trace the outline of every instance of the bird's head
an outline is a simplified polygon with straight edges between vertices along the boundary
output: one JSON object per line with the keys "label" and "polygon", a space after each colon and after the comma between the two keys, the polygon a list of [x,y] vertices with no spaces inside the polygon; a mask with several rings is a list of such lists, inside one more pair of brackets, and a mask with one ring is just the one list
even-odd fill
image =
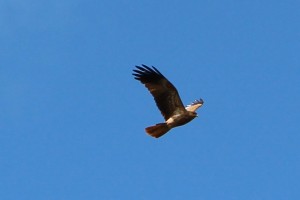
{"label": "bird's head", "polygon": [[191,116],[195,118],[196,117],[198,117],[197,113],[193,111],[191,111],[189,112],[190,116]]}

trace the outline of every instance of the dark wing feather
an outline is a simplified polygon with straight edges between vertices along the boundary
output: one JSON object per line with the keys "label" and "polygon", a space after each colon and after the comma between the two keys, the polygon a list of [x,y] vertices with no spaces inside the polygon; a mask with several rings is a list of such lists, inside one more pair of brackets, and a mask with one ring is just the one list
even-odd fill
{"label": "dark wing feather", "polygon": [[138,69],[132,70],[136,73],[133,73],[135,79],[138,80],[145,85],[148,90],[150,91],[153,96],[158,107],[165,119],[165,120],[169,119],[172,115],[179,113],[182,113],[186,111],[181,100],[177,90],[173,85],[173,84],[166,79],[158,70],[154,67],[151,68],[145,65],[142,65],[142,67],[138,66],[135,67]]}

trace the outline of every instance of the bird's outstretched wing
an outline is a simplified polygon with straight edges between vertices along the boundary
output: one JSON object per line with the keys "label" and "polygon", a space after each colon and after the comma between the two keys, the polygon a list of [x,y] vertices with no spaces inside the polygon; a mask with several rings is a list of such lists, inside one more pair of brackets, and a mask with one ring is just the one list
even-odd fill
{"label": "bird's outstretched wing", "polygon": [[138,80],[145,85],[145,86],[150,92],[153,96],[155,100],[157,106],[166,120],[170,118],[172,115],[182,113],[186,111],[181,100],[177,90],[170,81],[169,81],[154,67],[151,68],[145,65],[142,65],[142,67],[138,66],[136,66],[137,69],[132,70],[136,73],[133,73],[134,76],[136,80]]}
{"label": "bird's outstretched wing", "polygon": [[187,111],[191,111],[194,112],[205,103],[204,102],[202,99],[198,99],[200,100],[196,100],[191,103],[191,104],[186,106],[185,108]]}

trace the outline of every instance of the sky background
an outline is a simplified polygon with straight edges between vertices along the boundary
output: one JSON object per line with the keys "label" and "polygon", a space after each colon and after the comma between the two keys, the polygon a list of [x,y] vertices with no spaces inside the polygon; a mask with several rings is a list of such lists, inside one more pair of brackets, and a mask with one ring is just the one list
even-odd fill
{"label": "sky background", "polygon": [[[300,0],[254,0],[250,1],[228,0],[179,1],[175,0],[150,1],[94,0],[55,0],[51,1],[37,0],[0,0],[0,9],[0,196],[2,200],[32,199],[55,200],[139,199],[148,200],[156,199],[239,200],[300,200],[300,76]],[[150,94],[131,74],[134,66],[141,64],[154,65],[177,87],[184,103],[188,104],[196,99],[203,98],[206,104],[198,111],[199,117],[187,125],[174,129],[160,139],[151,138],[145,132],[143,128],[164,121]]]}

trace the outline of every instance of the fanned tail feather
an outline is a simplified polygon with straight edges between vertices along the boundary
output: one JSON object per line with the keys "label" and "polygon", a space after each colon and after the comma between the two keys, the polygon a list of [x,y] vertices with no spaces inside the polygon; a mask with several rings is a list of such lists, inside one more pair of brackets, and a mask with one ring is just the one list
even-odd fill
{"label": "fanned tail feather", "polygon": [[161,123],[157,124],[153,126],[148,127],[145,129],[147,133],[153,137],[158,138],[160,137],[169,131],[170,129],[166,123]]}

